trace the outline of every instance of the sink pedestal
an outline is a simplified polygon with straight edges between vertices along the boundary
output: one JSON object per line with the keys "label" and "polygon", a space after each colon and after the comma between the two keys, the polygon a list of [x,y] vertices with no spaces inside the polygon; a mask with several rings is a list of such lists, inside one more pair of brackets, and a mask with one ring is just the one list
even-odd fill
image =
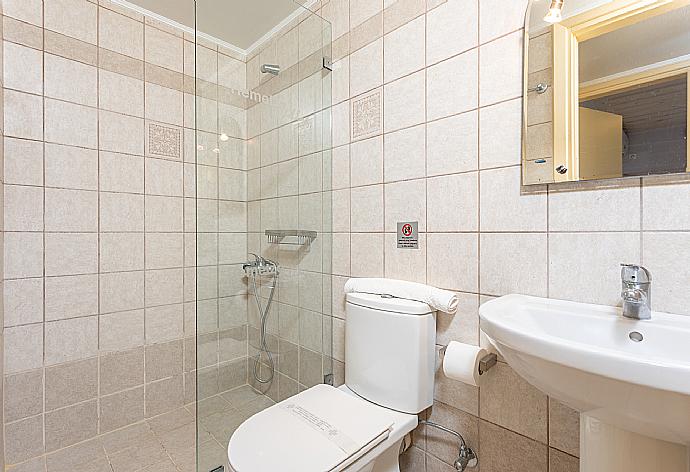
{"label": "sink pedestal", "polygon": [[688,448],[682,445],[659,440],[620,429],[583,413],[580,418],[581,431],[580,440],[580,472],[619,472],[642,471],[684,472],[690,472]]}

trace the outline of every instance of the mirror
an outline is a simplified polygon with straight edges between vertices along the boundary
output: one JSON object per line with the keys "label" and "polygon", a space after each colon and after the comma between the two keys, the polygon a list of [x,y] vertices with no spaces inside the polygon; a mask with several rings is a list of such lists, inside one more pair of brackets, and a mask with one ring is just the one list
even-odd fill
{"label": "mirror", "polygon": [[688,133],[690,101],[690,0],[530,0],[525,27],[525,77],[523,129],[523,185],[632,177],[690,172]]}

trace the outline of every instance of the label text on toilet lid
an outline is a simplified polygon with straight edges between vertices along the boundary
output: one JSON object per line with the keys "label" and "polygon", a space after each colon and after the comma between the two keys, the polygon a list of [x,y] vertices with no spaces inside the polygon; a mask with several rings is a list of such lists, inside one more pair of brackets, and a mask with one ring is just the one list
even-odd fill
{"label": "label text on toilet lid", "polygon": [[316,430],[346,453],[350,455],[357,451],[360,447],[349,437],[336,427],[332,425],[327,421],[301,406],[294,403],[288,403],[280,406],[284,409],[302,421],[313,429]]}

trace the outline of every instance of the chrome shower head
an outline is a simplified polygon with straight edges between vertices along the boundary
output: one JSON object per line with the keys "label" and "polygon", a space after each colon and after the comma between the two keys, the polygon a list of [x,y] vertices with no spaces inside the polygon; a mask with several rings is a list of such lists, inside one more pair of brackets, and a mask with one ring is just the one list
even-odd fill
{"label": "chrome shower head", "polygon": [[280,67],[279,65],[271,64],[263,64],[260,69],[262,73],[268,73],[276,76],[279,75],[280,71]]}

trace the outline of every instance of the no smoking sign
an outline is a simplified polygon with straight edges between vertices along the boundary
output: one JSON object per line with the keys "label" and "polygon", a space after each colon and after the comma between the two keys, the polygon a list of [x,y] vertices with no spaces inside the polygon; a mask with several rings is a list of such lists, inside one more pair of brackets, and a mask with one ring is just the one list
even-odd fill
{"label": "no smoking sign", "polygon": [[418,234],[418,222],[397,222],[397,248],[402,249],[418,249],[419,245]]}

